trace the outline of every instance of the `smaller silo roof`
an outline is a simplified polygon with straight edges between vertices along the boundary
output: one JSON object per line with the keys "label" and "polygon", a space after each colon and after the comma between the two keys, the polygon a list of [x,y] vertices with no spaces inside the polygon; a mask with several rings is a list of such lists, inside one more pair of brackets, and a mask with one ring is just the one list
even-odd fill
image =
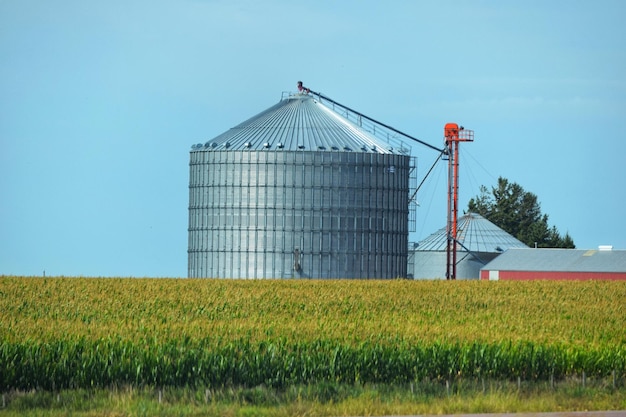
{"label": "smaller silo roof", "polygon": [[[468,250],[472,252],[491,253],[500,253],[512,248],[529,248],[525,244],[480,215],[475,213],[467,213],[458,219],[457,228],[457,240],[464,246],[458,250]],[[419,242],[416,248],[417,251],[446,251],[447,247],[447,229],[444,227],[423,240]]]}

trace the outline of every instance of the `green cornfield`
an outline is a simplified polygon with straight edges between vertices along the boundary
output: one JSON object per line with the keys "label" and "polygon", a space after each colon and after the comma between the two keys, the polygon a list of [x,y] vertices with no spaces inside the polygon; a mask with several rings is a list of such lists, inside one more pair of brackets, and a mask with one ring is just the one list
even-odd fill
{"label": "green cornfield", "polygon": [[581,376],[623,380],[626,376],[626,282],[591,281],[579,282],[548,281],[520,282],[365,280],[217,280],[110,278],[46,278],[1,276],[0,281],[0,391],[37,389],[102,388],[122,385],[192,387],[264,386],[280,388],[295,384],[334,383],[378,383],[403,384],[418,381],[446,382],[468,378],[539,381]]}

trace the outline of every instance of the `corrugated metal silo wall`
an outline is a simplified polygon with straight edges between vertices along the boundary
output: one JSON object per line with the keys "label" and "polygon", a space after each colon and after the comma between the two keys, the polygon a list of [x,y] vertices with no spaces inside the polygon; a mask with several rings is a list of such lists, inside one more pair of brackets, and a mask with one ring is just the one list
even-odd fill
{"label": "corrugated metal silo wall", "polygon": [[347,152],[249,151],[191,151],[190,156],[190,182],[188,276],[222,278],[387,278],[406,277],[407,270],[409,157],[401,155]]}
{"label": "corrugated metal silo wall", "polygon": [[[413,257],[413,270],[408,272],[413,274],[413,278],[417,280],[428,280],[445,279],[447,256],[446,252],[438,251],[415,251],[409,255]],[[480,278],[480,270],[487,263],[499,255],[498,253],[484,252],[478,252],[471,254],[460,250],[457,254],[457,280],[471,280]]]}

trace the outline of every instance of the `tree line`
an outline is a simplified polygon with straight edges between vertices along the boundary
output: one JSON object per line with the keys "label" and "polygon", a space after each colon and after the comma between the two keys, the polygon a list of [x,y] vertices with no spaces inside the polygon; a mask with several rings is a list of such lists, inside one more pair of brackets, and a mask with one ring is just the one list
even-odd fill
{"label": "tree line", "polygon": [[480,194],[469,200],[468,211],[479,214],[518,239],[530,247],[547,248],[576,248],[571,236],[567,232],[563,237],[555,226],[550,227],[548,223],[548,214],[542,214],[537,195],[526,191],[518,184],[514,182],[509,182],[506,178],[498,177],[497,186],[490,189],[483,185],[480,188]]}

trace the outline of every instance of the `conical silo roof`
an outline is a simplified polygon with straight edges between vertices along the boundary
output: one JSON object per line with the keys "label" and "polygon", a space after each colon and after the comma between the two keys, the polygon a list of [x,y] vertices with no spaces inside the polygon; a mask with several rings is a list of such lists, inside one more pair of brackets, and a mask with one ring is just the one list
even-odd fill
{"label": "conical silo roof", "polygon": [[[462,251],[467,250],[472,252],[489,253],[499,253],[511,248],[528,248],[525,244],[480,215],[475,213],[468,213],[458,219],[457,234],[457,240],[464,246],[457,248]],[[416,250],[421,251],[446,251],[447,243],[447,234],[446,227],[444,227],[418,243]]]}
{"label": "conical silo roof", "polygon": [[191,150],[259,150],[282,151],[339,151],[396,154],[408,155],[408,149],[395,149],[390,145],[371,134],[361,127],[335,112],[311,94],[294,94],[282,99],[279,103],[256,115],[203,144],[194,145]]}

